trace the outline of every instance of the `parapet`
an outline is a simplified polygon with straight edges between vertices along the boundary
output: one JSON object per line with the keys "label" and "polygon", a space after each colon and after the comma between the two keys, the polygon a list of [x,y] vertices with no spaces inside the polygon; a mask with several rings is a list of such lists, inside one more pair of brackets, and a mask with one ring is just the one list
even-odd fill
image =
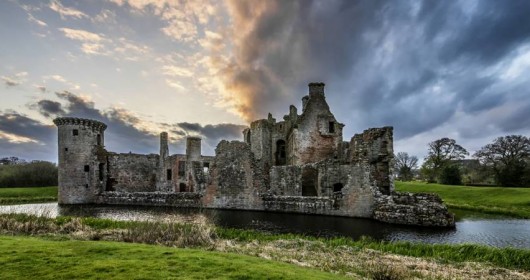
{"label": "parapet", "polygon": [[92,128],[93,129],[99,131],[104,131],[107,127],[107,125],[99,121],[94,120],[90,119],[79,118],[69,117],[60,117],[53,120],[53,121],[56,126],[69,125],[78,125]]}

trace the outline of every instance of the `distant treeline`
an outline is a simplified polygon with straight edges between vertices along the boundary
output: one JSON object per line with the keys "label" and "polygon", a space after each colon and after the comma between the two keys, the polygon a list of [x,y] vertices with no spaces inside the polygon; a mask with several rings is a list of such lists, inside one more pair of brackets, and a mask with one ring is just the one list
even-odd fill
{"label": "distant treeline", "polygon": [[54,163],[43,161],[37,161],[27,162],[14,157],[0,159],[0,188],[7,187],[31,187],[52,186],[56,186],[58,183],[58,171],[57,167]]}

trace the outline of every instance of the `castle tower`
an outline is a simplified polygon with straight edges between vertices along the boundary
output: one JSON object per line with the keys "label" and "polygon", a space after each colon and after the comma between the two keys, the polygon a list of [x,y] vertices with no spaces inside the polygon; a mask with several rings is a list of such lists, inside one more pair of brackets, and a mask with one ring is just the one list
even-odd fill
{"label": "castle tower", "polygon": [[201,159],[201,138],[197,137],[187,137],[186,142],[186,154],[188,161],[200,161]]}
{"label": "castle tower", "polygon": [[107,126],[103,123],[95,120],[66,117],[63,117],[54,119],[54,123],[58,128],[58,168],[59,172],[58,181],[59,188],[58,195],[58,200],[59,204],[76,204],[91,203],[95,202],[96,194],[103,190],[103,187],[106,176],[106,159],[98,159],[98,151],[104,151],[104,131]]}
{"label": "castle tower", "polygon": [[159,172],[157,184],[157,191],[161,191],[163,192],[170,191],[171,187],[172,175],[173,172],[169,165],[168,159],[169,155],[168,140],[168,133],[163,131],[160,135],[160,143],[159,166]]}

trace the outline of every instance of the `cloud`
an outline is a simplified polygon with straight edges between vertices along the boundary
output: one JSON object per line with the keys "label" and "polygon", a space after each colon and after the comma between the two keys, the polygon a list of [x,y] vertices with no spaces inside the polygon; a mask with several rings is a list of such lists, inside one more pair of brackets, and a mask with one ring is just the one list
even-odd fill
{"label": "cloud", "polygon": [[36,18],[32,15],[28,13],[28,19],[29,21],[38,25],[42,27],[44,27],[48,25],[43,21],[40,20]]}
{"label": "cloud", "polygon": [[63,28],[59,28],[67,38],[84,42],[100,42],[104,40],[105,39],[101,36],[97,34],[83,30],[77,29]]}
{"label": "cloud", "polygon": [[50,134],[52,127],[44,124],[31,118],[26,115],[18,113],[14,111],[0,111],[0,131],[3,135],[0,138],[12,143],[25,143],[29,142],[40,143],[46,143],[52,138]]}
{"label": "cloud", "polygon": [[[212,155],[218,142],[223,139],[233,140],[242,138],[242,131],[245,127],[240,125],[230,124],[204,125],[196,123],[176,123],[172,124],[152,122],[145,119],[126,109],[118,107],[113,107],[102,110],[95,107],[95,103],[88,98],[73,93],[69,91],[55,92],[59,101],[42,99],[29,106],[30,109],[38,111],[43,116],[50,119],[60,116],[68,116],[95,119],[108,124],[105,140],[109,150],[119,152],[158,153],[159,133],[165,131],[169,131],[172,144],[173,152],[183,152],[186,136],[199,136],[203,138],[203,153]],[[26,135],[20,134],[20,130],[7,129],[5,132],[39,141],[44,141],[40,132],[35,135]],[[32,120],[26,117],[22,122],[28,122]],[[33,120],[34,124],[38,122]],[[0,131],[3,131],[1,125]],[[51,145],[56,143],[47,143]]]}
{"label": "cloud", "polygon": [[198,39],[202,26],[206,25],[215,14],[216,9],[213,1],[168,1],[146,0],[113,0],[114,3],[120,6],[128,6],[132,11],[140,13],[150,13],[159,17],[164,22],[165,26],[161,28],[161,32],[170,38],[178,42],[194,42]]}
{"label": "cloud", "polygon": [[5,83],[3,84],[7,87],[13,87],[18,86],[25,82],[28,74],[28,72],[20,72],[10,76],[0,76],[0,79]]}
{"label": "cloud", "polygon": [[[206,90],[217,90],[220,98],[219,104],[235,112],[248,121],[265,117],[268,111],[281,116],[286,112],[289,104],[299,105],[301,97],[307,93],[306,83],[313,81],[326,81],[327,99],[339,120],[346,123],[345,135],[350,135],[368,127],[394,125],[396,139],[404,139],[441,127],[447,123],[457,121],[453,117],[458,114],[473,116],[491,113],[507,104],[529,104],[528,91],[522,85],[527,83],[522,77],[529,72],[525,49],[530,46],[530,20],[523,11],[530,9],[530,2],[516,0],[513,5],[502,5],[495,1],[426,3],[414,1],[389,2],[385,1],[308,1],[263,1],[258,3],[243,1],[227,1],[226,10],[231,22],[227,29],[221,25],[211,30],[217,35],[205,36],[200,44],[210,52],[196,61],[210,74],[198,78]],[[507,113],[520,121],[525,115],[520,116],[515,112]],[[228,44],[219,48],[219,36]],[[501,121],[494,121],[496,129],[501,125]],[[519,121],[529,131],[526,122]]]}
{"label": "cloud", "polygon": [[39,111],[43,116],[48,117],[62,115],[66,114],[62,107],[61,103],[55,101],[47,100],[41,100],[37,102],[37,106]]}
{"label": "cloud", "polygon": [[52,0],[49,5],[48,7],[52,10],[60,14],[61,18],[64,19],[69,18],[67,17],[78,19],[84,18],[88,18],[88,15],[74,8],[70,7],[64,7],[59,0]]}

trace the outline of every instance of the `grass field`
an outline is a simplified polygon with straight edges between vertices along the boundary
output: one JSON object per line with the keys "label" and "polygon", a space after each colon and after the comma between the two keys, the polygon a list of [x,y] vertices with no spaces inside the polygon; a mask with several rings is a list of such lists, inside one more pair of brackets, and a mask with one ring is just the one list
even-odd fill
{"label": "grass field", "polygon": [[0,256],[1,269],[0,274],[0,279],[154,279],[344,279],[342,276],[324,272],[318,270],[249,256],[192,249],[184,249],[138,244],[111,242],[78,241],[76,240],[58,241],[27,237],[16,237],[0,236]]}
{"label": "grass field", "polygon": [[434,184],[429,184],[421,182],[403,182],[395,181],[396,191],[421,192],[426,192],[439,194],[447,205],[452,208],[476,211],[486,213],[507,215],[522,218],[530,218],[530,188],[514,188],[492,187],[479,187],[457,186]]}
{"label": "grass field", "polygon": [[57,187],[33,187],[29,188],[0,188],[0,204],[14,204],[27,203],[48,202],[57,201]]}

